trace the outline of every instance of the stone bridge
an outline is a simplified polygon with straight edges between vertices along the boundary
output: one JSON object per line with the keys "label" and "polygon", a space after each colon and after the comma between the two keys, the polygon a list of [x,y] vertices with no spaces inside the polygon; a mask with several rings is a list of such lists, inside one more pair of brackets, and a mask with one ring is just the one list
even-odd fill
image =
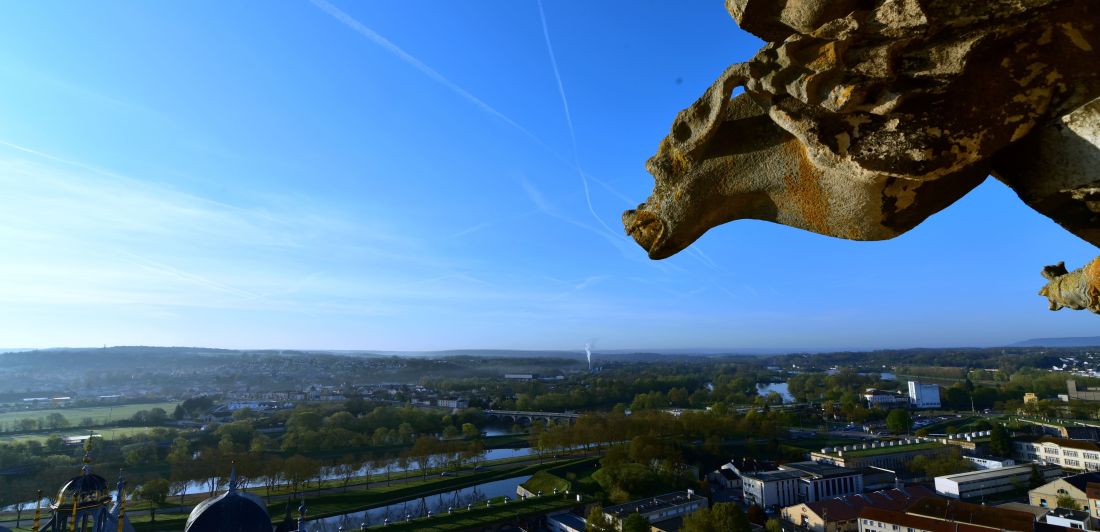
{"label": "stone bridge", "polygon": [[575,421],[580,415],[576,413],[543,412],[527,411],[495,410],[484,410],[483,412],[486,416],[488,421],[509,422],[524,425],[528,425],[536,421],[543,421],[545,422],[567,420],[571,423]]}

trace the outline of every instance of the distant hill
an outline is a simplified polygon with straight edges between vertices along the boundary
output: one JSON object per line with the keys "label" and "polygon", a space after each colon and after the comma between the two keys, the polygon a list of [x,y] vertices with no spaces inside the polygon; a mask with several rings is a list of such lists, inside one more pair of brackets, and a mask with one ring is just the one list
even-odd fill
{"label": "distant hill", "polygon": [[1100,336],[1094,336],[1090,337],[1071,337],[1049,338],[1035,338],[1009,345],[1008,347],[1091,347],[1096,346],[1100,347]]}

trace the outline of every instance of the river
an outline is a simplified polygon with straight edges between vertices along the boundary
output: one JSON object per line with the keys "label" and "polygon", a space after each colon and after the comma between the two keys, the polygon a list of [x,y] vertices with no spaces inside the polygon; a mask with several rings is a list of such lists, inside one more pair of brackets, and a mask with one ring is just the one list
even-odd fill
{"label": "river", "polygon": [[[483,455],[483,460],[495,460],[527,456],[531,455],[535,452],[529,447],[514,449],[504,448],[487,450]],[[353,480],[362,479],[369,471],[372,476],[372,482],[385,481],[385,468],[370,469],[365,465],[355,473]],[[209,483],[204,481],[191,481],[185,487],[184,494],[196,494],[209,493]],[[240,484],[240,488],[260,491],[264,486],[262,479],[249,479]],[[335,480],[343,478],[334,468],[325,467],[321,479],[326,480]],[[391,472],[391,479],[399,479],[405,476],[406,472],[395,465]],[[31,500],[21,503],[24,510],[34,511],[35,501]],[[408,476],[415,476],[421,470],[413,464],[408,469]],[[6,507],[0,507],[0,511],[7,512],[14,512],[16,508],[14,504]],[[222,477],[219,481],[219,490],[224,489],[224,483],[228,477]],[[44,499],[40,502],[44,507],[50,503],[49,499]],[[173,492],[172,496],[179,497],[180,492]],[[132,493],[126,498],[133,499]]]}

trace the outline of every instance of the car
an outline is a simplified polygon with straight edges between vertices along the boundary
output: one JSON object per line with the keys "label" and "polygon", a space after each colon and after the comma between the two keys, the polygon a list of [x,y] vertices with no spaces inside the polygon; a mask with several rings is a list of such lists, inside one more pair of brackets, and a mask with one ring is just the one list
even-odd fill
{"label": "car", "polygon": [[441,477],[446,477],[451,476],[451,473],[446,471],[442,471],[440,474]]}

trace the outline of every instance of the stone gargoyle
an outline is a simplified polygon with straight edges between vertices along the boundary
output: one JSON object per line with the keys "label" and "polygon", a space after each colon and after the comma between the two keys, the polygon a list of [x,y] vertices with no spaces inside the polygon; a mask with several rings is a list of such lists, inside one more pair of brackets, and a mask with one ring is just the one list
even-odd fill
{"label": "stone gargoyle", "polygon": [[876,241],[900,235],[957,200],[991,175],[1010,186],[1025,203],[1088,242],[1100,246],[1100,0],[726,0],[727,9],[742,28],[769,42],[751,60],[728,67],[697,102],[678,114],[669,133],[646,166],[657,182],[651,197],[622,216],[627,232],[655,259],[667,258],[688,246],[710,228],[738,219],[766,220],[835,237]]}
{"label": "stone gargoyle", "polygon": [[1069,273],[1062,262],[1042,268],[1042,276],[1050,281],[1040,290],[1038,294],[1048,298],[1050,310],[1055,311],[1065,307],[1074,310],[1087,309],[1094,313],[1100,314],[1100,256],[1085,266]]}

